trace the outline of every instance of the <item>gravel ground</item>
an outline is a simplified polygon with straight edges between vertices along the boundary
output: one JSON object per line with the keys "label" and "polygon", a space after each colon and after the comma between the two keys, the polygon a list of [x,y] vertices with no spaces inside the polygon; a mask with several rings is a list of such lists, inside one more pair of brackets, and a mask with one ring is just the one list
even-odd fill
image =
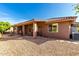
{"label": "gravel ground", "polygon": [[63,40],[53,39],[47,38],[39,37],[35,39],[31,38],[33,37],[27,36],[22,36],[24,37],[20,36],[16,36],[18,35],[13,36],[5,35],[4,34],[3,39],[0,40],[0,55],[5,56],[3,55],[8,56],[72,56],[79,55],[79,44],[76,44],[69,41]]}

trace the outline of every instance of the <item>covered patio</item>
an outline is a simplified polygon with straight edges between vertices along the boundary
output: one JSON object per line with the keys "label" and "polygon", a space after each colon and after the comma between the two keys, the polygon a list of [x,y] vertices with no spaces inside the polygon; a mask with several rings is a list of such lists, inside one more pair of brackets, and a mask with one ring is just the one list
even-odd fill
{"label": "covered patio", "polygon": [[[19,35],[27,35],[27,36],[33,36],[33,38],[36,38],[37,36],[42,36],[42,29],[44,24],[44,22],[41,22],[41,21],[36,21],[35,23],[34,21],[29,21],[27,24],[25,21],[24,23],[16,25],[14,32],[15,31],[15,34],[19,34]],[[16,31],[15,30],[16,30]]]}

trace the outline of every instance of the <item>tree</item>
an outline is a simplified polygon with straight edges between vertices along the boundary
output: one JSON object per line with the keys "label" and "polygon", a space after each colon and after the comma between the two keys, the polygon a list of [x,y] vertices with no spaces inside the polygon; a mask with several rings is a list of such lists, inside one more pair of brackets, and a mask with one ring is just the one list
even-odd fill
{"label": "tree", "polygon": [[78,14],[79,12],[79,4],[75,4],[74,6],[74,10],[77,12],[74,14]]}
{"label": "tree", "polygon": [[9,22],[0,22],[0,38],[1,38],[3,33],[9,29],[10,29],[11,25]]}

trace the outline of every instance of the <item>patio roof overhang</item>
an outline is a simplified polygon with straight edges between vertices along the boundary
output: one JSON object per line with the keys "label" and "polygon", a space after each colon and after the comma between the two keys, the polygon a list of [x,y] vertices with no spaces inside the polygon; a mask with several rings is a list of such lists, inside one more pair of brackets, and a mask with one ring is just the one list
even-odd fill
{"label": "patio roof overhang", "polygon": [[13,26],[18,26],[27,25],[35,23],[33,22],[39,23],[37,22],[41,23],[39,22],[43,23],[42,22],[44,23],[46,21],[35,21],[31,20],[33,21],[28,21],[16,24]]}

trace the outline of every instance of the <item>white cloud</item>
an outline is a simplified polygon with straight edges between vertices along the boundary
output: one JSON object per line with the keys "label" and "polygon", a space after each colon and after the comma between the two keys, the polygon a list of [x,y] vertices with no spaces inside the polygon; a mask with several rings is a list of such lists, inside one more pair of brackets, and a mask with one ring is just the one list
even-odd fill
{"label": "white cloud", "polygon": [[18,23],[13,19],[8,17],[6,18],[2,17],[4,18],[0,18],[0,21],[10,22],[12,24]]}
{"label": "white cloud", "polygon": [[7,13],[5,12],[1,12],[0,10],[0,17],[3,16],[11,16]]}
{"label": "white cloud", "polygon": [[10,14],[3,12],[0,11],[0,21],[5,21],[6,23],[6,21],[11,23],[12,24],[18,23],[15,21],[17,20],[12,17],[11,16]]}
{"label": "white cloud", "polygon": [[2,17],[1,16],[0,21],[11,22],[9,23],[14,24],[22,22],[27,21],[27,19],[18,19],[7,17]]}
{"label": "white cloud", "polygon": [[5,21],[12,23],[10,24],[14,24],[26,21],[29,19],[22,19],[14,17],[12,17],[12,15],[8,13],[4,12],[1,12],[0,10],[0,21],[4,21],[7,22]]}

